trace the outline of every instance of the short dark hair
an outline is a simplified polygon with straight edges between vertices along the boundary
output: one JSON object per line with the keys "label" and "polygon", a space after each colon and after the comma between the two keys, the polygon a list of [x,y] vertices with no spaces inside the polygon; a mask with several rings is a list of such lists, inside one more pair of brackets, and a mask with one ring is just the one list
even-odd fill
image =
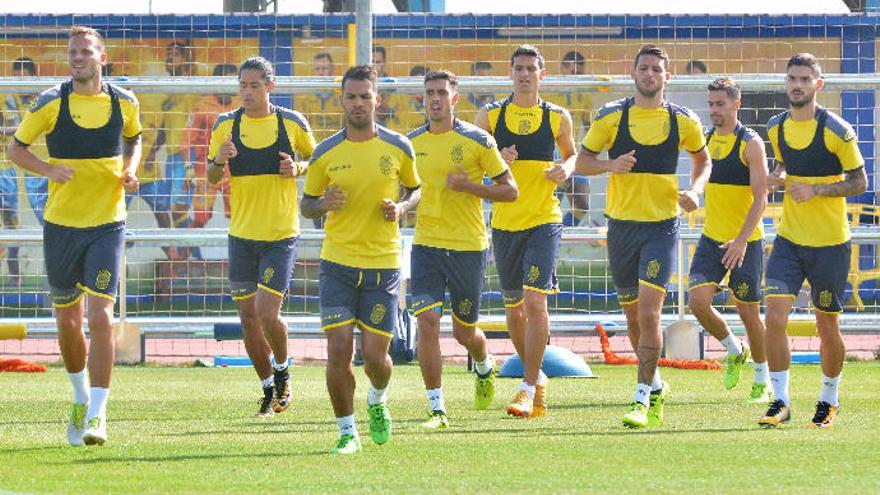
{"label": "short dark hair", "polygon": [[522,45],[515,49],[510,59],[511,67],[514,63],[514,59],[519,56],[529,56],[536,57],[538,61],[538,67],[544,69],[544,58],[538,48],[532,45],[526,44]]}
{"label": "short dark hair", "polygon": [[33,59],[29,57],[19,57],[13,61],[12,68],[13,71],[20,70],[27,73],[32,76],[36,75],[37,71],[37,67]]}
{"label": "short dark hair", "polygon": [[792,56],[787,63],[786,71],[793,66],[798,66],[809,67],[817,78],[821,77],[821,67],[816,57],[809,53],[800,53]]}
{"label": "short dark hair", "polygon": [[331,64],[333,63],[333,59],[331,54],[328,52],[320,52],[313,57],[313,60],[323,59],[327,59]]}
{"label": "short dark hair", "polygon": [[378,77],[378,75],[375,69],[372,65],[362,65],[349,68],[343,76],[341,85],[344,90],[345,84],[349,80],[371,81],[375,90]]}
{"label": "short dark hair", "polygon": [[694,59],[689,61],[686,65],[685,68],[686,73],[691,74],[694,72],[694,68],[704,73],[708,73],[708,69],[705,63],[699,60]]}
{"label": "short dark hair", "polygon": [[578,65],[585,64],[585,58],[580,52],[576,51],[569,51],[563,56],[562,61],[564,63],[574,63]]}
{"label": "short dark hair", "polygon": [[193,62],[193,54],[192,47],[190,41],[187,39],[183,41],[174,41],[168,44],[165,51],[172,50],[177,50],[181,52],[187,62]]}
{"label": "short dark hair", "polygon": [[428,71],[426,67],[422,65],[417,65],[411,68],[409,75],[412,76],[425,76]]}
{"label": "short dark hair", "polygon": [[426,84],[431,81],[438,80],[444,80],[448,82],[450,87],[457,88],[458,84],[457,76],[450,71],[441,69],[428,72],[424,78],[424,83]]}
{"label": "short dark hair", "polygon": [[255,56],[247,59],[241,64],[238,70],[239,79],[241,77],[241,73],[246,70],[256,70],[261,72],[263,78],[267,84],[273,82],[275,79],[274,69],[270,61],[260,56]]}
{"label": "short dark hair", "polygon": [[637,66],[639,60],[641,56],[645,55],[649,55],[657,57],[663,60],[664,64],[664,69],[669,69],[669,58],[666,52],[661,48],[653,44],[647,44],[642,47],[638,52],[634,60],[634,66]]}
{"label": "short dark hair", "polygon": [[476,75],[476,72],[480,70],[492,70],[492,64],[487,61],[477,61],[472,64],[470,69],[471,75]]}
{"label": "short dark hair", "polygon": [[387,57],[386,50],[383,46],[379,45],[374,45],[372,49],[372,53],[381,53],[384,60]]}
{"label": "short dark hair", "polygon": [[212,76],[219,76],[234,75],[238,73],[238,69],[235,65],[231,64],[218,64],[214,66]]}
{"label": "short dark hair", "polygon": [[736,81],[730,77],[719,77],[712,81],[707,88],[710,91],[725,91],[728,97],[734,100],[739,100],[741,96],[741,91]]}

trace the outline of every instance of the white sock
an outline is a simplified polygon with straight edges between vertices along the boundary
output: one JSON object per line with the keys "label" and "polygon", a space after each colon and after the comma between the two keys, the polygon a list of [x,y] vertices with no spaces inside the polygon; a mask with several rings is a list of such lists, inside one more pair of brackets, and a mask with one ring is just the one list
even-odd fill
{"label": "white sock", "polygon": [[755,362],[753,364],[754,372],[754,383],[767,383],[769,380],[769,369],[766,361],[761,363]]}
{"label": "white sock", "polygon": [[822,385],[819,397],[819,401],[823,401],[828,403],[833,406],[839,406],[838,387],[841,376],[840,374],[837,376],[832,378],[822,374]]}
{"label": "white sock", "polygon": [[790,403],[789,392],[789,370],[783,370],[785,371],[769,372],[770,380],[772,384],[775,397],[776,400],[782,400],[787,407]]}
{"label": "white sock", "polygon": [[347,435],[352,435],[356,437],[358,436],[358,434],[355,423],[355,415],[354,414],[344,417],[337,417],[336,420],[340,433],[340,436]]}
{"label": "white sock", "polygon": [[77,373],[73,373],[67,372],[72,385],[74,402],[77,404],[84,404],[89,402],[89,395],[86,370],[84,369]]}
{"label": "white sock", "polygon": [[106,417],[106,408],[109,395],[109,388],[95,387],[90,387],[90,400],[87,415],[87,421],[95,417]]}
{"label": "white sock", "polygon": [[650,385],[638,383],[636,389],[633,400],[641,403],[648,407],[649,404],[649,397],[651,389]]}
{"label": "white sock", "polygon": [[482,361],[475,362],[475,371],[480,375],[485,376],[494,368],[495,362],[494,358],[491,354],[487,354],[487,357]]}
{"label": "white sock", "polygon": [[543,386],[546,384],[549,379],[545,373],[544,374],[543,370],[539,370],[539,373],[538,378],[536,384],[539,385]]}
{"label": "white sock", "polygon": [[387,387],[384,389],[376,389],[371,385],[368,392],[368,396],[367,401],[368,405],[374,405],[387,402]]}
{"label": "white sock", "polygon": [[731,332],[729,332],[727,337],[720,341],[722,345],[724,345],[727,351],[728,355],[732,355],[737,356],[743,353],[743,347],[741,341]]}
{"label": "white sock", "polygon": [[651,385],[650,389],[652,393],[653,392],[660,391],[663,386],[663,381],[661,377],[660,371],[658,366],[655,371]]}
{"label": "white sock", "polygon": [[274,375],[270,374],[270,376],[265,379],[261,380],[261,386],[264,388],[270,387],[274,386]]}
{"label": "white sock", "polygon": [[535,386],[531,385],[524,381],[522,381],[519,386],[518,391],[525,391],[528,398],[533,400],[535,395]]}
{"label": "white sock", "polygon": [[438,387],[439,388],[433,389],[427,389],[426,391],[429,402],[429,406],[432,411],[439,411],[446,412],[445,406],[445,402],[443,396],[442,389]]}
{"label": "white sock", "polygon": [[283,371],[287,369],[288,369],[288,360],[284,360],[284,362],[280,363],[274,363],[273,366],[274,371]]}

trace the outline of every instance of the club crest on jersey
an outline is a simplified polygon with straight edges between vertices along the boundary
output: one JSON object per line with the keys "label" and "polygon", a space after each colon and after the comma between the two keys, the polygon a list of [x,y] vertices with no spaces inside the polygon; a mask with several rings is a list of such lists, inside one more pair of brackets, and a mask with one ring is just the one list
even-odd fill
{"label": "club crest on jersey", "polygon": [[519,121],[518,132],[520,134],[526,134],[530,133],[531,129],[531,123],[529,120],[524,119]]}
{"label": "club crest on jersey", "polygon": [[451,154],[451,158],[454,163],[459,164],[463,162],[464,156],[464,150],[462,145],[458,144],[452,147]]}
{"label": "club crest on jersey", "polygon": [[392,161],[390,155],[382,155],[379,160],[379,167],[380,171],[383,175],[387,176],[391,174],[392,166]]}

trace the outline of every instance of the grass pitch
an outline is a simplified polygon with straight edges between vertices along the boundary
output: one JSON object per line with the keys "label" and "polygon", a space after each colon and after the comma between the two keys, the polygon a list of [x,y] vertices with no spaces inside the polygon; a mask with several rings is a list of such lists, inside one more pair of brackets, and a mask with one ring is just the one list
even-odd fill
{"label": "grass pitch", "polygon": [[598,380],[553,379],[548,390],[550,410],[547,418],[527,421],[506,418],[504,409],[518,382],[500,378],[494,408],[485,412],[472,410],[473,377],[460,366],[447,366],[443,381],[452,428],[442,431],[420,431],[428,407],[417,366],[395,367],[389,402],[395,429],[390,443],[378,447],[369,440],[365,400],[367,382],[361,369],[357,369],[356,412],[364,450],[359,456],[339,458],[327,454],[338,436],[320,367],[298,367],[293,370],[294,406],[271,421],[253,419],[261,391],[252,369],[117,368],[108,411],[109,443],[102,447],[68,447],[64,428],[70,394],[69,382],[62,368],[54,367],[46,374],[0,374],[0,493],[346,493],[350,492],[439,493],[798,493],[880,493],[880,362],[846,364],[842,385],[842,411],[833,429],[808,429],[821,378],[818,366],[795,366],[792,373],[793,423],[778,430],[760,430],[754,422],[765,408],[745,404],[752,370],[744,369],[743,380],[733,392],[722,389],[723,372],[661,370],[673,391],[662,428],[628,431],[619,423],[632,394],[635,367],[592,366]]}

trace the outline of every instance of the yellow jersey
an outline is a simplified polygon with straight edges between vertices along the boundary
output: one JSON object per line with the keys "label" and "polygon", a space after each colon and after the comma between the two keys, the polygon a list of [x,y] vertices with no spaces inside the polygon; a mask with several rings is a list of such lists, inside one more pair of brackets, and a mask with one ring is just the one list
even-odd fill
{"label": "yellow jersey", "polygon": [[[864,163],[853,128],[839,116],[818,106],[814,117],[806,121],[793,121],[788,111],[773,117],[768,123],[768,137],[777,159],[785,165],[787,182],[797,182],[811,184],[826,184],[844,180],[844,172],[859,169]],[[847,219],[846,198],[817,196],[801,203],[794,201],[786,190],[783,201],[783,211],[778,233],[797,245],[817,247],[842,244],[850,239],[849,223]]]}
{"label": "yellow jersey", "polygon": [[221,114],[215,122],[210,141],[208,159],[213,161],[223,143],[232,137],[238,152],[237,156],[229,162],[231,217],[229,233],[235,237],[259,241],[273,241],[290,238],[299,235],[299,222],[296,179],[279,176],[280,150],[293,156],[294,150],[305,158],[311,157],[315,147],[315,142],[307,121],[300,113],[281,107],[274,107],[268,116],[260,118],[250,118],[240,109]]}
{"label": "yellow jersey", "polygon": [[123,167],[122,138],[134,138],[141,133],[138,102],[133,93],[112,84],[105,84],[103,91],[96,95],[85,96],[72,92],[69,82],[44,91],[33,102],[14,136],[16,140],[25,145],[32,145],[40,135],[46,134],[49,155],[48,164],[54,166],[67,166],[74,170],[72,178],[63,185],[49,180],[49,192],[44,217],[47,222],[69,227],[82,228],[97,226],[124,220],[126,216],[122,177]]}
{"label": "yellow jersey", "polygon": [[322,259],[354,268],[371,269],[397,269],[400,265],[400,237],[398,223],[385,220],[382,208],[383,199],[399,201],[400,185],[413,190],[421,185],[414,163],[415,157],[411,143],[406,137],[376,124],[376,136],[366,142],[353,142],[347,139],[345,128],[317,145],[307,172],[304,194],[320,198],[328,185],[337,185],[346,193],[346,203],[342,209],[329,212],[325,225],[325,237],[321,252]]}
{"label": "yellow jersey", "polygon": [[455,119],[452,130],[439,134],[430,133],[427,123],[409,134],[416,156],[416,167],[422,180],[421,197],[418,207],[414,244],[459,251],[481,251],[487,249],[488,243],[482,212],[482,199],[469,193],[454,191],[446,187],[447,176],[461,166],[471,182],[480,183],[484,176],[496,178],[509,170],[499,152],[494,139],[490,134],[474,125]]}

